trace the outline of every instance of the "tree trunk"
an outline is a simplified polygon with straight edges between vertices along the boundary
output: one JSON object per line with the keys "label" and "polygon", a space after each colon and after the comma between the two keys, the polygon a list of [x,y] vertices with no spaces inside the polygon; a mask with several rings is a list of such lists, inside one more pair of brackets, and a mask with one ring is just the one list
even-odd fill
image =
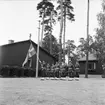
{"label": "tree trunk", "polygon": [[41,38],[41,47],[42,45],[43,37],[44,25],[44,19],[45,11],[44,11],[42,19],[42,27]]}
{"label": "tree trunk", "polygon": [[63,25],[63,11],[62,0],[61,1],[61,5],[60,3],[61,7],[61,16],[60,29],[59,42],[59,63],[61,66],[62,60],[62,37]]}
{"label": "tree trunk", "polygon": [[50,28],[51,26],[50,34],[50,54],[52,54],[52,15],[53,17],[52,12],[51,10],[50,22]]}
{"label": "tree trunk", "polygon": [[85,74],[85,78],[88,78],[88,62],[89,50],[89,0],[88,0],[88,4],[87,15],[87,45],[86,58],[86,63]]}
{"label": "tree trunk", "polygon": [[64,29],[63,42],[63,59],[64,57],[63,61],[65,64],[65,39],[66,27],[66,6],[64,9]]}
{"label": "tree trunk", "polygon": [[70,46],[68,46],[68,65],[70,62]]}

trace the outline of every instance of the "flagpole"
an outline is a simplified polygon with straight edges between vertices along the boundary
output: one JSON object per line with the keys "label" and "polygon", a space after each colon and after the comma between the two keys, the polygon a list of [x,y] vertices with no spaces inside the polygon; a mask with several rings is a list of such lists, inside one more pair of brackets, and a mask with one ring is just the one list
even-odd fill
{"label": "flagpole", "polygon": [[[31,32],[29,36],[30,44],[32,44],[31,39],[31,35],[32,37]],[[32,59],[31,57],[29,66],[31,69],[32,63]]]}
{"label": "flagpole", "polygon": [[29,39],[31,42],[31,36],[32,36],[30,32]]}
{"label": "flagpole", "polygon": [[39,23],[38,34],[38,38],[37,51],[37,56],[36,69],[36,79],[38,76],[38,68],[39,64],[38,66],[39,62],[38,64],[39,58],[39,44],[40,32],[40,21],[39,19]]}

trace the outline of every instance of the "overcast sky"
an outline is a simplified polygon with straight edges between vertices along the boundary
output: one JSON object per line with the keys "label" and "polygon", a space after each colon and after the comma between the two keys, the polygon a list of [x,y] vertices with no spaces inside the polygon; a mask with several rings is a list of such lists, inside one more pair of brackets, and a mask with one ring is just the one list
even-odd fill
{"label": "overcast sky", "polygon": [[[26,40],[29,39],[29,35],[31,32],[32,36],[32,40],[37,43],[38,29],[38,12],[36,9],[37,3],[41,1],[42,0],[0,0],[0,45],[7,44],[8,42],[8,40],[13,39],[15,42],[20,41]],[[87,0],[72,0],[72,3],[74,7],[75,18],[75,22],[70,23],[72,22],[67,21],[66,38],[66,40],[69,39],[75,40],[76,45],[78,45],[79,39],[79,38],[83,37],[86,38],[86,34],[87,10]],[[94,35],[95,34],[95,30],[94,29],[98,27],[97,17],[96,16],[101,10],[101,0],[90,0],[90,29],[89,33],[90,35]],[[56,37],[58,40],[59,34],[59,23],[57,23],[54,29],[53,33]]]}

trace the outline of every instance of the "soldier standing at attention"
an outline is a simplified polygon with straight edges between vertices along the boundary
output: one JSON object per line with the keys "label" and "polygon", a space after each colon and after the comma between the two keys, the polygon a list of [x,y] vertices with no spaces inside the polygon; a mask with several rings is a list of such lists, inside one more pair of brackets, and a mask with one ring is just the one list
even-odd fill
{"label": "soldier standing at attention", "polygon": [[105,75],[105,64],[104,62],[102,66],[103,70],[103,75]]}
{"label": "soldier standing at attention", "polygon": [[63,75],[64,76],[65,67],[65,63],[64,62],[61,66],[60,74],[62,78]]}
{"label": "soldier standing at attention", "polygon": [[55,65],[55,70],[57,74],[57,77],[59,77],[59,73],[60,69],[59,64],[57,61]]}
{"label": "soldier standing at attention", "polygon": [[47,77],[50,77],[50,66],[48,62],[46,70]]}
{"label": "soldier standing at attention", "polygon": [[59,63],[59,77],[60,79],[62,75],[63,65]]}
{"label": "soldier standing at attention", "polygon": [[43,62],[41,62],[41,76],[44,77],[43,68]]}
{"label": "soldier standing at attention", "polygon": [[65,65],[65,76],[68,76],[68,66],[66,62]]}
{"label": "soldier standing at attention", "polygon": [[62,75],[63,65],[61,63],[59,72],[59,76],[61,79]]}
{"label": "soldier standing at attention", "polygon": [[43,73],[43,77],[47,76],[46,75],[46,65],[45,61],[41,62],[43,63],[43,71],[42,69]]}
{"label": "soldier standing at attention", "polygon": [[70,61],[68,65],[68,75],[69,77],[73,77],[73,65],[71,61]]}
{"label": "soldier standing at attention", "polygon": [[75,68],[76,72],[75,70],[76,77],[79,77],[80,67],[79,62],[78,64],[78,60],[75,65]]}
{"label": "soldier standing at attention", "polygon": [[54,64],[52,64],[51,69],[51,73],[54,78],[55,76],[55,71]]}
{"label": "soldier standing at attention", "polygon": [[58,78],[57,66],[57,61],[56,64],[54,66],[54,70],[55,74],[53,75],[56,75]]}

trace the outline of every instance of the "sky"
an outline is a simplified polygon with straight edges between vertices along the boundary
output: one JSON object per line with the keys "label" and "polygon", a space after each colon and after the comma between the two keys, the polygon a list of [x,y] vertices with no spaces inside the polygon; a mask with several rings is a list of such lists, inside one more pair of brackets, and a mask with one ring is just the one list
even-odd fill
{"label": "sky", "polygon": [[[27,40],[29,39],[29,35],[31,32],[32,36],[31,39],[35,42],[37,43],[38,39],[38,28],[39,22],[38,24],[39,17],[39,13],[36,8],[37,4],[42,0],[0,0],[0,45],[8,44],[8,40],[14,40],[15,42]],[[73,40],[74,40],[76,45],[80,44],[79,43],[79,38],[84,37],[82,38],[86,38],[87,34],[86,35],[87,19],[87,0],[71,0],[72,2],[73,8],[74,6],[75,21],[71,23],[70,21],[67,21],[66,36],[66,42],[68,39]],[[101,0],[90,0],[90,13],[89,30],[89,34],[93,36],[94,34],[95,36],[95,28],[99,27],[98,26],[97,16],[96,16],[101,10]],[[60,26],[59,22],[54,26],[53,34],[58,40],[59,36],[59,30],[60,30],[59,26]]]}

